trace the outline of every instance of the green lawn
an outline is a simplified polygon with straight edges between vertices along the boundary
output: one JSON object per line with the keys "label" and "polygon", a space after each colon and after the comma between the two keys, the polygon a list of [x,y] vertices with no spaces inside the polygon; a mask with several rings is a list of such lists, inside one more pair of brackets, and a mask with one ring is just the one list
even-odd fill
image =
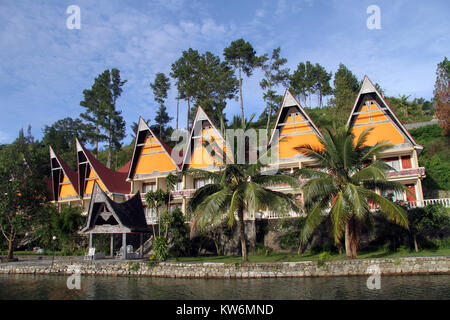
{"label": "green lawn", "polygon": [[[422,250],[417,253],[416,252],[403,249],[400,249],[394,253],[387,250],[383,250],[368,252],[361,252],[357,255],[359,259],[377,258],[402,257],[422,256],[443,255],[450,255],[450,249]],[[319,254],[314,254],[306,253],[301,255],[293,254],[286,254],[274,253],[268,256],[263,254],[257,255],[249,255],[249,262],[286,262],[309,261],[315,261],[319,260]],[[211,256],[209,257],[191,257],[171,258],[167,260],[174,262],[174,261],[190,263],[201,263],[205,262],[226,263],[238,263],[242,261],[241,256]],[[331,254],[331,260],[335,260],[346,259],[345,254]]]}

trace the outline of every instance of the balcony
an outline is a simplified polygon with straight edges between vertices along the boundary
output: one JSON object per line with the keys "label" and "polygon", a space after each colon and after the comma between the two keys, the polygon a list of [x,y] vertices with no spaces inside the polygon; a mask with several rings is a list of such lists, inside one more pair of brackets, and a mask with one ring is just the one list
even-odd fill
{"label": "balcony", "polygon": [[418,168],[404,169],[400,169],[395,171],[391,171],[388,173],[388,177],[396,177],[409,176],[413,175],[424,176],[425,174],[425,169],[424,167],[420,167]]}
{"label": "balcony", "polygon": [[450,198],[441,198],[439,199],[427,199],[420,201],[421,200],[412,201],[408,201],[407,204],[409,208],[426,207],[424,206],[430,205],[434,205],[438,204],[442,205],[447,208],[450,208]]}

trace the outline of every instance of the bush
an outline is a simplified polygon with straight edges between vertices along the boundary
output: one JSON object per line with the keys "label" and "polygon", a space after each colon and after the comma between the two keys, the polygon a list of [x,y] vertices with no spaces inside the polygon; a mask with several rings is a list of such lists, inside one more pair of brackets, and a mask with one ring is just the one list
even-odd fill
{"label": "bush", "polygon": [[155,239],[153,247],[156,257],[158,261],[165,261],[168,257],[168,246],[166,238],[162,236],[157,236]]}

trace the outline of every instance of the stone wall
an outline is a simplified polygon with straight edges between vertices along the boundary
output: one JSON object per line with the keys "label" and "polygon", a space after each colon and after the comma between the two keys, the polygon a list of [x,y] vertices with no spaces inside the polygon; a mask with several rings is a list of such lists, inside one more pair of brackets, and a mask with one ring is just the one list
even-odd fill
{"label": "stone wall", "polygon": [[379,259],[344,260],[326,261],[322,263],[315,261],[296,262],[228,264],[218,263],[188,263],[168,262],[152,265],[144,261],[126,262],[110,261],[106,260],[89,262],[76,259],[72,261],[56,261],[54,265],[35,264],[23,265],[16,263],[8,263],[0,264],[0,273],[7,274],[67,274],[68,266],[78,267],[82,275],[134,276],[170,277],[175,278],[266,278],[289,277],[334,276],[366,275],[372,273],[368,271],[369,266],[376,265],[380,268],[381,274],[389,275],[410,274],[450,274],[450,256],[437,256],[432,257],[383,258]]}

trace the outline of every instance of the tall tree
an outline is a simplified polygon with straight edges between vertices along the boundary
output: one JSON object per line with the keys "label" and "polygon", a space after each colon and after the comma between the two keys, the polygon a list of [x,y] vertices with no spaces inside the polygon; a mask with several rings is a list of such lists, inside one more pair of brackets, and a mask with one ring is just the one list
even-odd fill
{"label": "tall tree", "polygon": [[353,105],[355,99],[358,93],[360,86],[357,78],[345,65],[341,63],[335,75],[334,80],[334,98],[331,99],[331,104],[341,110],[345,110],[350,111]]}
{"label": "tall tree", "polygon": [[373,161],[365,167],[366,162],[371,160],[382,152],[393,146],[384,141],[371,146],[365,146],[372,128],[367,129],[356,139],[349,128],[344,126],[333,132],[328,129],[324,131],[324,136],[319,138],[322,145],[320,149],[305,145],[297,147],[298,151],[316,161],[320,167],[327,170],[324,172],[307,168],[298,169],[297,173],[303,178],[309,179],[302,187],[305,204],[308,214],[302,231],[301,242],[306,242],[318,226],[325,218],[329,218],[335,242],[339,244],[344,234],[346,253],[348,258],[356,259],[362,225],[371,220],[370,204],[379,205],[381,213],[389,220],[404,227],[408,227],[408,221],[406,213],[400,206],[372,191],[376,189],[383,191],[391,190],[406,191],[405,187],[399,183],[387,180],[387,171],[393,169],[381,160]]}
{"label": "tall tree", "polygon": [[[217,114],[222,113],[226,105],[226,100],[234,98],[237,91],[237,81],[231,68],[228,63],[220,61],[220,58],[209,52],[200,55],[196,50],[190,49],[187,51],[183,52],[183,56],[172,65],[172,71],[171,76],[177,79],[177,86],[180,98],[187,99],[189,112],[188,119],[192,119],[197,107],[201,105],[204,110],[213,120],[218,121]],[[192,102],[193,108],[190,107]]]}
{"label": "tall tree", "polygon": [[198,91],[198,87],[195,85],[198,83],[198,79],[199,73],[195,71],[199,64],[199,60],[201,59],[200,55],[197,50],[193,50],[191,47],[187,51],[183,51],[182,56],[176,61],[172,64],[170,76],[176,80],[176,84],[178,92],[178,98],[187,100],[188,104],[187,117],[187,124],[186,128],[189,132],[190,124],[190,111],[191,107],[190,104],[196,95]]}
{"label": "tall tree", "polygon": [[314,67],[313,74],[314,82],[313,80],[313,85],[314,89],[317,93],[319,101],[319,107],[321,108],[323,104],[323,97],[332,94],[332,89],[330,83],[330,81],[332,77],[332,72],[328,73],[319,63],[316,63]]}
{"label": "tall tree", "polygon": [[443,61],[438,64],[436,74],[436,78],[434,94],[435,99],[436,103],[436,117],[440,120],[439,123],[443,131],[443,135],[449,136],[450,132],[450,61],[445,57]]}
{"label": "tall tree", "polygon": [[19,135],[18,139],[12,144],[2,148],[0,151],[0,229],[3,236],[8,242],[8,259],[12,259],[15,244],[18,237],[23,236],[25,232],[30,230],[32,219],[38,212],[42,203],[49,199],[41,173],[37,168],[38,164],[36,144],[23,134],[23,129]]}
{"label": "tall tree", "polygon": [[120,149],[121,145],[121,141],[125,136],[125,122],[121,115],[121,111],[118,111],[116,104],[118,99],[123,91],[122,87],[126,82],[126,80],[122,81],[120,75],[120,71],[115,68],[111,70],[106,70],[95,79],[91,89],[83,91],[85,99],[79,104],[86,108],[86,112],[81,114],[80,116],[95,127],[95,131],[88,134],[95,143],[96,147],[96,155],[98,155],[98,143],[105,140],[108,144],[108,152],[107,167],[111,167],[112,151]]}
{"label": "tall tree", "polygon": [[317,76],[316,72],[315,67],[310,61],[306,61],[306,63],[302,62],[298,64],[297,68],[290,77],[289,82],[289,86],[291,93],[295,95],[299,100],[303,100],[306,107],[307,105],[307,100],[309,96],[309,105],[311,108],[311,95],[315,93],[316,89]]}
{"label": "tall tree", "polygon": [[232,42],[231,42],[230,46],[225,48],[223,53],[226,61],[232,65],[238,71],[239,89],[240,97],[241,113],[241,117],[242,125],[244,125],[244,108],[243,104],[242,83],[242,72],[248,77],[252,76],[253,69],[261,65],[260,59],[256,55],[255,51],[250,43],[241,38]]}
{"label": "tall tree", "polygon": [[296,96],[299,101],[304,101],[304,105],[306,106],[306,100],[308,88],[307,89],[306,78],[306,67],[305,63],[302,62],[298,64],[297,68],[293,73],[290,78],[289,83],[289,89],[291,93],[295,96]]}
{"label": "tall tree", "polygon": [[201,55],[201,57],[197,70],[198,87],[197,94],[195,98],[195,107],[201,106],[214,122],[220,122],[220,116],[223,116],[223,111],[226,105],[226,100],[235,98],[238,88],[238,82],[230,65],[226,61],[221,62],[219,57],[208,51]]}
{"label": "tall tree", "polygon": [[165,76],[164,73],[157,73],[154,82],[149,84],[152,89],[154,96],[155,101],[159,104],[159,108],[155,117],[155,122],[159,127],[159,134],[160,138],[164,137],[164,131],[166,126],[173,118],[168,115],[166,107],[164,104],[167,97],[168,91],[170,88],[170,79]]}
{"label": "tall tree", "polygon": [[264,99],[267,103],[267,106],[265,112],[267,115],[267,121],[266,130],[268,133],[272,114],[275,110],[276,113],[276,105],[280,103],[282,98],[280,95],[277,95],[275,90],[278,85],[282,84],[286,87],[288,87],[289,73],[289,68],[280,69],[287,63],[287,59],[280,57],[280,53],[281,49],[279,47],[274,49],[270,58],[265,54],[260,58],[265,77],[260,81],[260,85],[262,89],[267,91],[264,94]]}

